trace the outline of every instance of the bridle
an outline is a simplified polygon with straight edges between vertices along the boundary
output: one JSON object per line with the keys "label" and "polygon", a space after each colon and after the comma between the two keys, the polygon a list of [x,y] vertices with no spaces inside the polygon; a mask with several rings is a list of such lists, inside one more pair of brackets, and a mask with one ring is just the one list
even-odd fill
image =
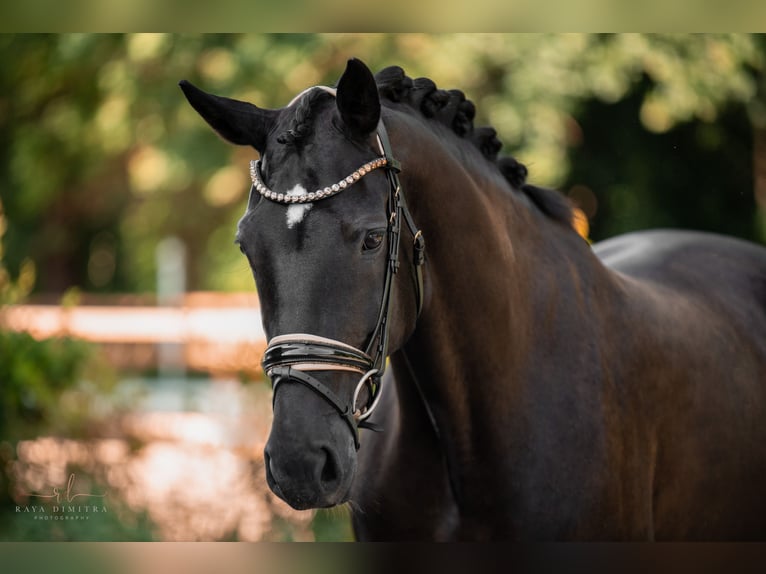
{"label": "bridle", "polygon": [[[402,219],[413,235],[413,275],[418,317],[422,309],[424,297],[422,267],[425,261],[425,243],[422,233],[417,227],[407,206],[398,176],[401,166],[393,156],[387,132],[381,118],[377,128],[377,140],[382,156],[367,163],[337,183],[300,196],[275,193],[266,186],[260,173],[260,160],[251,162],[251,200],[254,191],[269,200],[285,204],[308,203],[328,198],[346,189],[369,173],[380,168],[385,169],[389,185],[387,238],[388,242],[388,256],[383,291],[376,324],[364,352],[341,341],[309,334],[294,333],[277,336],[269,342],[262,361],[263,369],[273,382],[274,398],[278,386],[284,382],[295,382],[307,386],[332,405],[351,429],[357,451],[360,446],[358,428],[381,430],[367,420],[379,402],[381,395],[381,380],[386,367],[389,339],[389,315],[391,306],[393,279],[399,268],[399,251]],[[350,403],[342,401],[336,393],[308,373],[316,371],[347,371],[359,373],[361,377],[357,383]],[[366,384],[369,388],[368,400],[363,407],[357,408],[356,403],[361,390]]]}

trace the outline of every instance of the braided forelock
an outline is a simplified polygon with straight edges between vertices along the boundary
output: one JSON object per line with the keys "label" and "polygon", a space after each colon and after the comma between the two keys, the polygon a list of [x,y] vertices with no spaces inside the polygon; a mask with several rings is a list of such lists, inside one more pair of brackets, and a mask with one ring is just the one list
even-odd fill
{"label": "braided forelock", "polygon": [[311,118],[316,102],[323,98],[332,97],[331,89],[317,86],[305,91],[294,99],[290,106],[295,102],[295,110],[288,129],[277,137],[277,141],[282,144],[296,146],[311,133],[312,127]]}

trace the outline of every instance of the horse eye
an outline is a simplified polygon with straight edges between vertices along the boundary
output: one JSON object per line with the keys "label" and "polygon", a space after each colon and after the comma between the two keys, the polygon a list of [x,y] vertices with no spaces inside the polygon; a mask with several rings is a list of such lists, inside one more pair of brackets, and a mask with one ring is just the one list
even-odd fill
{"label": "horse eye", "polygon": [[363,250],[367,251],[374,250],[380,247],[382,243],[384,236],[384,230],[380,229],[368,232],[364,239],[363,246]]}

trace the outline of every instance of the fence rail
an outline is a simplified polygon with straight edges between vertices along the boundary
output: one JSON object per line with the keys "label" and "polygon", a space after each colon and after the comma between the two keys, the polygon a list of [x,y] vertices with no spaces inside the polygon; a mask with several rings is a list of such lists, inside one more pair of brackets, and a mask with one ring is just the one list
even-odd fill
{"label": "fence rail", "polygon": [[157,345],[177,344],[182,347],[183,363],[192,369],[224,374],[244,372],[250,374],[260,373],[260,358],[266,343],[257,300],[253,295],[196,293],[189,294],[180,300],[178,306],[152,306],[137,304],[126,305],[108,304],[110,300],[101,300],[102,304],[67,307],[35,304],[10,306],[0,309],[0,328],[28,333],[39,339],[51,337],[68,336],[100,344],[115,366],[133,368],[150,368],[156,365]]}

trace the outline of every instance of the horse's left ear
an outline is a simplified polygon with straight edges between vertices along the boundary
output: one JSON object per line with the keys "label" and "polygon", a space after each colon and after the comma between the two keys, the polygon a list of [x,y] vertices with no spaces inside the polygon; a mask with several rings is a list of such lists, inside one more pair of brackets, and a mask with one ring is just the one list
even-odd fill
{"label": "horse's left ear", "polygon": [[354,58],[348,61],[347,66],[337,85],[336,100],[338,109],[343,122],[354,134],[363,136],[372,133],[376,128],[380,118],[381,106],[377,88],[373,74],[365,64],[359,60]]}

